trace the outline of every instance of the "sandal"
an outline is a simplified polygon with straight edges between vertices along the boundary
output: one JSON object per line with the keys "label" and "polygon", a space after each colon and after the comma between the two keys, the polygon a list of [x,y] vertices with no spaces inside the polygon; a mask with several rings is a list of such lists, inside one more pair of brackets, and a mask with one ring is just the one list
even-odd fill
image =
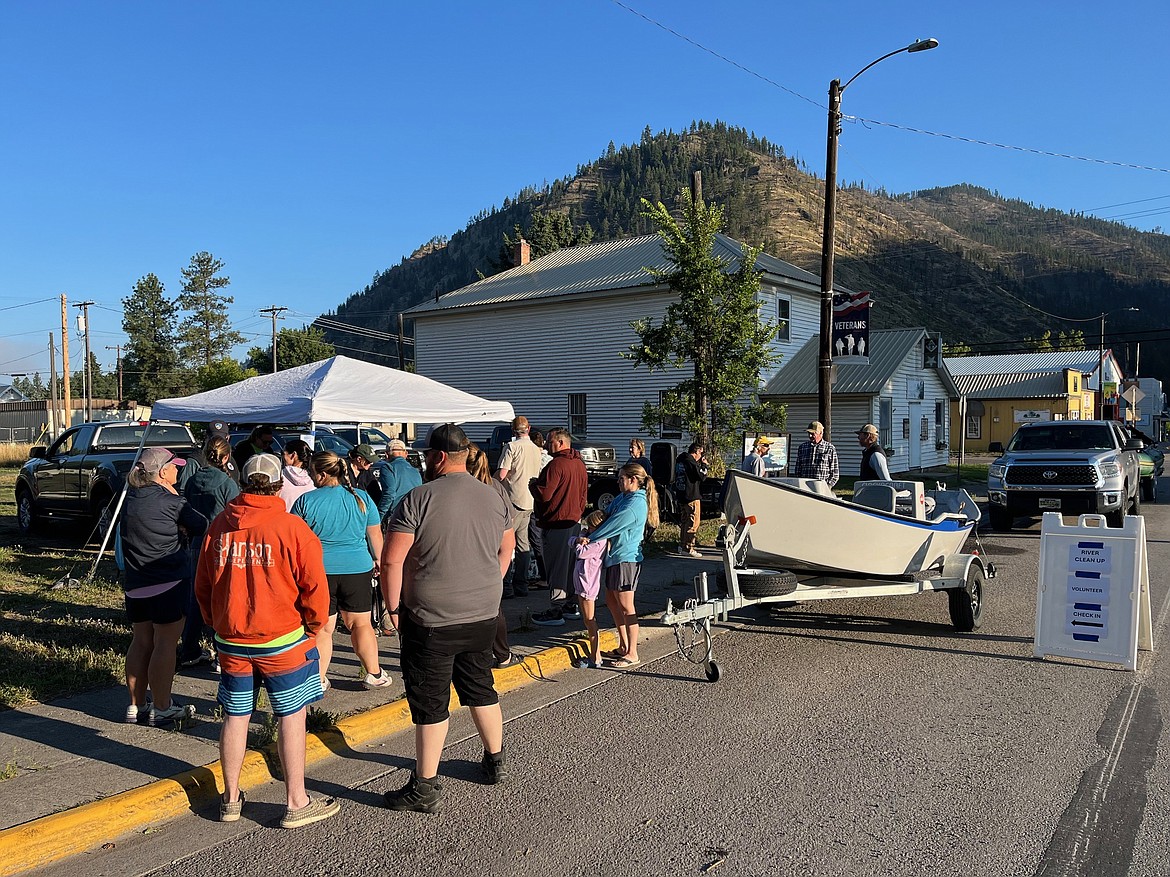
{"label": "sandal", "polygon": [[310,800],[306,806],[296,810],[288,809],[280,822],[281,827],[287,829],[295,829],[327,819],[337,814],[340,809],[340,803],[334,798],[316,798]]}
{"label": "sandal", "polygon": [[601,652],[601,656],[605,659],[610,660],[616,660],[624,658],[627,653],[619,648],[617,649],[607,650]]}
{"label": "sandal", "polygon": [[641,660],[632,660],[625,656],[618,658],[606,661],[606,666],[612,669],[628,669],[636,667],[641,664]]}

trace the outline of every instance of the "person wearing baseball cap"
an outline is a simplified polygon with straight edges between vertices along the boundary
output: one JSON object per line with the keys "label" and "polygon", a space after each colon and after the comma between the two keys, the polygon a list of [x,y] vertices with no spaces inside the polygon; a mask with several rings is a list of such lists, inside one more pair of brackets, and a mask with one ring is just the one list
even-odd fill
{"label": "person wearing baseball cap", "polygon": [[795,477],[811,478],[824,481],[831,487],[835,485],[840,477],[838,457],[835,447],[823,437],[824,429],[822,422],[813,420],[806,429],[808,439],[798,447],[794,472]]}
{"label": "person wearing baseball cap", "polygon": [[858,443],[863,449],[860,470],[860,480],[892,480],[887,461],[887,454],[878,441],[879,433],[877,427],[872,424],[867,424],[856,432]]}
{"label": "person wearing baseball cap", "polygon": [[287,512],[281,492],[283,468],[280,457],[262,452],[251,456],[241,466],[242,490],[212,522],[197,568],[195,590],[203,615],[213,623],[222,672],[216,698],[225,716],[219,737],[224,791],[219,803],[219,822],[239,821],[246,801],[240,782],[249,724],[262,685],[267,692],[269,706],[279,725],[279,754],[286,791],[286,808],[279,824],[284,828],[300,828],[332,817],[341,809],[337,799],[308,794],[305,785],[305,729],[308,706],[322,699],[324,692],[316,636],[329,620],[330,592],[321,542],[304,520]]}
{"label": "person wearing baseball cap", "polygon": [[399,439],[393,439],[387,445],[387,459],[374,465],[381,491],[377,501],[380,516],[384,527],[389,517],[402,499],[409,491],[422,484],[422,474],[409,462],[406,443]]}
{"label": "person wearing baseball cap", "polygon": [[[133,632],[125,666],[126,682],[131,700],[124,719],[128,723],[168,725],[194,715],[194,706],[181,704],[171,696],[178,644],[190,603],[191,576],[188,543],[199,545],[208,523],[175,488],[178,472],[186,462],[165,447],[148,447],[143,450],[127,475],[128,489],[120,526],[125,568],[123,580],[126,608]],[[148,688],[154,702],[148,701]]]}
{"label": "person wearing baseball cap", "polygon": [[760,435],[755,439],[752,449],[741,464],[740,469],[757,477],[766,477],[766,470],[764,459],[768,452],[772,441],[770,437]]}
{"label": "person wearing baseball cap", "polygon": [[393,810],[438,813],[443,805],[438,770],[448,729],[452,683],[462,705],[468,708],[483,745],[481,772],[484,783],[495,784],[506,778],[502,714],[493,678],[495,641],[504,574],[512,558],[515,540],[508,503],[497,489],[476,479],[466,468],[470,443],[460,426],[446,423],[435,428],[428,437],[426,483],[410,491],[390,515],[381,556],[381,587],[387,611],[398,631],[406,697],[415,727],[415,766],[407,785],[384,793],[385,805]]}

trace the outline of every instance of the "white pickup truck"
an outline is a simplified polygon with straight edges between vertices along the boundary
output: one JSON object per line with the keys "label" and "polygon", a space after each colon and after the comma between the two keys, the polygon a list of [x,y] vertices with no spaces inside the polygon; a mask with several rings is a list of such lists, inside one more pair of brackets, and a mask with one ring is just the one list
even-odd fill
{"label": "white pickup truck", "polygon": [[1018,429],[1002,456],[988,467],[989,514],[991,526],[998,530],[1011,530],[1016,517],[1041,515],[1048,510],[1070,515],[1096,513],[1104,515],[1110,526],[1119,527],[1127,513],[1140,514],[1141,495],[1139,453],[1145,445],[1138,439],[1128,437],[1120,424],[1112,421],[1086,421],[1062,420],[1024,424]]}

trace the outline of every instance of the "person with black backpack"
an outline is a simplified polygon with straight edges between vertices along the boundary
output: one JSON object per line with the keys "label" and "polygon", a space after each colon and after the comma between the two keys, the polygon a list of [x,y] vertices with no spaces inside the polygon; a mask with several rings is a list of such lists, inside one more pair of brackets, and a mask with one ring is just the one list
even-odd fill
{"label": "person with black backpack", "polygon": [[679,510],[680,542],[678,548],[680,554],[696,558],[703,556],[696,550],[697,534],[701,518],[701,485],[707,474],[709,464],[704,455],[704,445],[695,441],[688,448],[687,452],[680,454],[676,461],[674,488],[678,500]]}

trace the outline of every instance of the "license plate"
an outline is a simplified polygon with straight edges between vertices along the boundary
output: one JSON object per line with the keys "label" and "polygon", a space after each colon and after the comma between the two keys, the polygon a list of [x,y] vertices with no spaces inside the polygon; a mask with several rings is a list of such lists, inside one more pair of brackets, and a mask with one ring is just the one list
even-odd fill
{"label": "license plate", "polygon": [[1038,500],[1040,509],[1057,510],[1061,509],[1061,503],[1060,499],[1050,498],[1042,498]]}

